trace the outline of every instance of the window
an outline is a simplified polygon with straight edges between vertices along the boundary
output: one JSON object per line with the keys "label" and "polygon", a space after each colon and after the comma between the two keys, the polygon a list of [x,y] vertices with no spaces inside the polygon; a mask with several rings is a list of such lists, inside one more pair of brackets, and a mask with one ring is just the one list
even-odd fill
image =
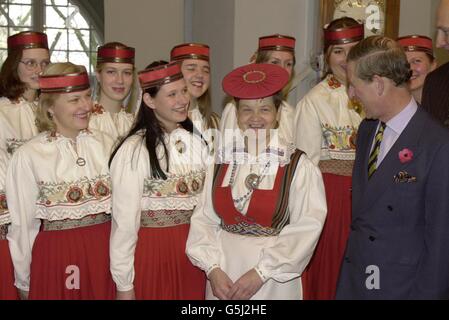
{"label": "window", "polygon": [[26,30],[39,30],[47,33],[52,62],[63,62],[68,61],[86,66],[89,72],[94,73],[96,62],[96,49],[103,41],[104,18],[103,9],[103,1],[55,0],[0,0],[0,64],[7,58],[7,36]]}

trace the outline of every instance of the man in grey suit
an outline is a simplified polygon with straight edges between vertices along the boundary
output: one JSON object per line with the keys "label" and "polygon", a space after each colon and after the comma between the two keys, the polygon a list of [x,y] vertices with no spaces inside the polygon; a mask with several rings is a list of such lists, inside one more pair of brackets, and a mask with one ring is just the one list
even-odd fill
{"label": "man in grey suit", "polygon": [[449,132],[429,116],[426,111],[418,107],[407,86],[410,75],[409,66],[404,52],[396,42],[388,38],[376,36],[367,38],[350,50],[347,69],[350,97],[362,101],[368,120],[363,121],[358,130],[356,159],[353,174],[353,192],[352,197],[353,215],[351,229],[341,270],[337,291],[337,299],[449,299]]}

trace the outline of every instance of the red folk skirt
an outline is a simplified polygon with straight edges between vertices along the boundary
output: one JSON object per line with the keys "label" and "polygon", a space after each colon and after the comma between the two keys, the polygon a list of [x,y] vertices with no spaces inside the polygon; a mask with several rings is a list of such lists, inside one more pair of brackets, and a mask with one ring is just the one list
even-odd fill
{"label": "red folk skirt", "polygon": [[205,300],[206,277],[203,271],[192,265],[185,252],[185,247],[189,230],[189,224],[180,224],[182,225],[158,228],[153,228],[141,227],[139,231],[135,254],[135,263],[134,261],[135,275],[134,286],[136,299],[141,300]]}
{"label": "red folk skirt", "polygon": [[115,299],[116,288],[110,272],[109,245],[111,222],[107,222],[65,230],[45,231],[40,231],[35,240],[32,252],[32,256],[29,299],[52,300],[98,300]]}
{"label": "red folk skirt", "polygon": [[339,175],[328,173],[323,173],[323,179],[325,187],[328,211],[326,221],[313,256],[308,266],[302,276],[303,296],[304,300],[331,300],[335,299],[336,290],[341,264],[343,258],[350,229],[352,215],[351,206],[351,195],[352,177]]}
{"label": "red folk skirt", "polygon": [[17,300],[19,299],[18,295],[18,291],[14,285],[14,271],[9,249],[8,241],[4,239],[0,239],[0,300]]}

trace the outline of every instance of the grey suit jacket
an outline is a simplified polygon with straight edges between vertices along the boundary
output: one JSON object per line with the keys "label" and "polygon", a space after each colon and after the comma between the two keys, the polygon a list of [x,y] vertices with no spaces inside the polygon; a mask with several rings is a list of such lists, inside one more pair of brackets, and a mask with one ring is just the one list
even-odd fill
{"label": "grey suit jacket", "polygon": [[[368,160],[378,121],[364,120],[359,129],[357,143],[356,159],[353,174],[353,192],[352,197],[353,215],[350,235],[348,240],[337,289],[337,299],[449,299],[449,132],[435,121],[422,108],[418,110],[386,156],[373,176],[368,180]],[[407,148],[413,152],[412,160],[402,164],[398,153]]]}

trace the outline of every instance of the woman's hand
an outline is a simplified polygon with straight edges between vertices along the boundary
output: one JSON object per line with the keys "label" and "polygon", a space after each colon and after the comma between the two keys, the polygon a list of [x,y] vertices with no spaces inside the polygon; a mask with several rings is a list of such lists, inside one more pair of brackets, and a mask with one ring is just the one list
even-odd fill
{"label": "woman's hand", "polygon": [[135,295],[134,289],[132,289],[128,291],[117,291],[116,294],[116,300],[136,300]]}
{"label": "woman's hand", "polygon": [[214,296],[221,300],[229,300],[228,294],[230,289],[233,285],[233,283],[226,273],[220,268],[215,268],[210,272],[208,277],[211,283],[211,285]]}
{"label": "woman's hand", "polygon": [[251,269],[243,275],[235,282],[233,286],[230,290],[228,296],[229,294],[229,299],[234,300],[247,300],[251,298],[262,286],[263,282],[259,275],[255,269]]}
{"label": "woman's hand", "polygon": [[26,291],[24,290],[18,289],[18,292],[20,300],[28,300],[29,292],[30,291]]}

